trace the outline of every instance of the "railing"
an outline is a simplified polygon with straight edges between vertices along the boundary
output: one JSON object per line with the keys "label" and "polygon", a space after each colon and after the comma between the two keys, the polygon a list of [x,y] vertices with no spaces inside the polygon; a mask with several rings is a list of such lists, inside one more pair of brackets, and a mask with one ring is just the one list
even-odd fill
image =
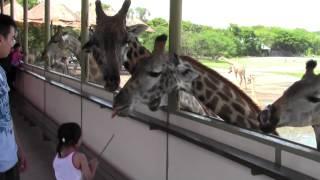
{"label": "railing", "polygon": [[[130,118],[122,118],[110,119],[113,94],[106,92],[101,88],[87,84],[82,84],[82,92],[80,88],[81,83],[76,79],[69,78],[58,74],[42,71],[33,67],[25,66],[25,70],[19,75],[19,89],[30,102],[46,115],[58,123],[69,121],[77,122],[82,125],[84,136],[84,142],[97,153],[103,148],[107,140],[114,133],[116,142],[112,142],[107,154],[102,155],[105,159],[129,177],[133,179],[265,179],[269,177],[277,179],[316,179],[320,177],[320,156],[318,152],[311,148],[276,137],[233,126],[212,118],[199,116],[191,113],[177,112],[169,115],[164,111],[151,112],[143,105],[137,107],[133,112]],[[29,88],[27,84],[37,85]]]}

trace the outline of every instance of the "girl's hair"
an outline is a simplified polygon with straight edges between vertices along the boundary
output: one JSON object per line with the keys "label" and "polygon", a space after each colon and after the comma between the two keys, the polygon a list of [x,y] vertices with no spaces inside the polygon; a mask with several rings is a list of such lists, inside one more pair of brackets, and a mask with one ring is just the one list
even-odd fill
{"label": "girl's hair", "polygon": [[59,128],[58,129],[58,133],[57,135],[58,139],[57,152],[59,157],[61,157],[61,151],[62,147],[66,147],[73,146],[77,144],[81,136],[81,128],[77,123],[69,122],[71,123],[67,123],[61,124]]}
{"label": "girl's hair", "polygon": [[21,47],[20,43],[16,43],[13,47],[15,49]]}

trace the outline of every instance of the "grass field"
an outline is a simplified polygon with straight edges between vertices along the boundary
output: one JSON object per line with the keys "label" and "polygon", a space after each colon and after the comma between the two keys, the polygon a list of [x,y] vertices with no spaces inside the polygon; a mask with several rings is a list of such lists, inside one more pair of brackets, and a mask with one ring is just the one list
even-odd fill
{"label": "grass field", "polygon": [[[270,74],[271,73],[282,75],[287,75],[295,77],[300,77],[303,75],[305,68],[305,63],[310,59],[312,59],[309,57],[245,57],[243,58],[236,58],[228,59],[228,61],[238,63],[245,65],[246,69],[250,70],[251,69],[259,70],[263,71],[268,70]],[[216,69],[216,68],[221,69],[225,69],[229,68],[230,65],[225,61],[217,61],[201,59],[200,62],[211,68]],[[316,68],[315,72],[320,74],[320,70]],[[313,58],[314,59],[318,61],[317,58]]]}

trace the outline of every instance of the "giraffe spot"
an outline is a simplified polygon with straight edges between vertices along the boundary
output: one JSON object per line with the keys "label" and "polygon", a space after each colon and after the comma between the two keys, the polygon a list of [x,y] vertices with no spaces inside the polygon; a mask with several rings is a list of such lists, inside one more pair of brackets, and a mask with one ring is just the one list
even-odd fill
{"label": "giraffe spot", "polygon": [[251,110],[251,111],[247,119],[248,119],[250,124],[251,128],[258,129],[260,128],[260,123],[257,119],[257,115],[258,116],[255,112],[255,110]]}
{"label": "giraffe spot", "polygon": [[233,94],[232,94],[230,89],[225,85],[224,86],[222,90],[224,94],[225,92],[225,95],[231,98],[233,97]]}
{"label": "giraffe spot", "polygon": [[136,50],[137,46],[137,43],[135,42],[133,42],[133,46]]}
{"label": "giraffe spot", "polygon": [[219,95],[217,96],[219,96],[225,101],[229,101],[229,100],[228,96],[227,96],[221,92],[216,93]]}
{"label": "giraffe spot", "polygon": [[250,124],[245,122],[247,121],[243,116],[239,116],[239,114],[236,119],[236,125],[240,127],[250,128]]}
{"label": "giraffe spot", "polygon": [[198,97],[201,102],[204,102],[205,101],[205,97],[204,96],[200,96]]}
{"label": "giraffe spot", "polygon": [[211,101],[206,102],[205,105],[213,111],[215,111],[215,109],[218,103],[219,99],[217,96],[214,96]]}
{"label": "giraffe spot", "polygon": [[247,105],[246,104],[242,98],[241,97],[237,97],[236,100],[237,103],[242,105],[243,106]]}
{"label": "giraffe spot", "polygon": [[230,123],[231,121],[231,120],[230,116],[232,115],[232,111],[229,106],[225,104],[220,110],[220,113],[219,111],[218,115],[227,122]]}
{"label": "giraffe spot", "polygon": [[206,99],[210,99],[212,95],[212,92],[211,91],[207,89],[205,92],[205,95]]}
{"label": "giraffe spot", "polygon": [[138,53],[136,52],[134,52],[134,57],[137,58],[138,57]]}
{"label": "giraffe spot", "polygon": [[203,85],[201,81],[196,81],[196,89],[200,91],[201,89],[202,91]]}
{"label": "giraffe spot", "polygon": [[213,83],[218,85],[219,83],[220,85],[221,80],[217,79],[216,77],[211,75],[212,76],[206,77],[207,80],[212,82]]}
{"label": "giraffe spot", "polygon": [[139,52],[140,55],[143,55],[145,52],[143,47],[140,47]]}
{"label": "giraffe spot", "polygon": [[132,49],[130,49],[127,54],[127,58],[130,59],[132,59]]}
{"label": "giraffe spot", "polygon": [[234,103],[232,103],[232,107],[238,112],[239,112],[239,113],[244,115],[245,113],[245,111],[243,107],[238,104]]}
{"label": "giraffe spot", "polygon": [[204,78],[204,82],[206,85],[206,87],[210,88],[214,91],[216,91],[218,89],[216,85],[209,80],[208,78]]}

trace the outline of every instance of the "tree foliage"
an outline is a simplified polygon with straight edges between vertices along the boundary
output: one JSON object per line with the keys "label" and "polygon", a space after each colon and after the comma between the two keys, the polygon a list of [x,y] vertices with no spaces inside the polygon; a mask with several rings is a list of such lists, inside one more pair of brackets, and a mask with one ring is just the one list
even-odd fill
{"label": "tree foliage", "polygon": [[[195,24],[187,21],[182,21],[182,43],[181,45],[183,54],[199,57],[206,57],[214,59],[223,56],[227,57],[248,56],[265,56],[265,50],[272,51],[286,52],[282,55],[288,54],[297,56],[312,55],[320,55],[320,32],[309,32],[303,29],[286,29],[278,27],[253,26],[251,27],[242,27],[232,23],[227,29],[219,29],[207,26]],[[164,33],[168,34],[168,29],[169,25],[167,21],[159,17],[148,22],[148,25],[152,27],[155,31],[155,33],[144,33],[141,39],[146,46],[151,50],[153,46],[153,41],[157,35]]]}
{"label": "tree foliage", "polygon": [[[196,57],[204,57],[216,59],[222,56],[228,57],[249,56],[265,56],[266,46],[268,51],[286,52],[286,54],[299,56],[310,55],[320,55],[320,32],[309,32],[303,29],[286,29],[278,27],[253,26],[249,27],[243,27],[236,24],[231,24],[227,29],[220,29],[208,26],[196,24],[188,21],[182,21],[181,52],[184,54]],[[141,7],[137,7],[133,9],[129,9],[127,16],[133,18],[139,18],[151,27],[156,32],[144,32],[138,39],[151,51],[153,48],[155,37],[162,34],[169,34],[169,24],[166,19],[156,18],[149,21],[147,20],[151,13],[145,8]],[[31,27],[29,29],[29,43],[32,49],[39,49],[43,48],[43,29],[39,27]],[[38,0],[28,0],[29,8],[31,8],[39,3]],[[103,9],[109,9],[111,5],[103,4]],[[21,5],[24,0],[18,0]]]}
{"label": "tree foliage", "polygon": [[[30,9],[39,4],[39,0],[28,0],[28,9]],[[17,0],[18,3],[23,6],[23,1],[25,0]]]}

